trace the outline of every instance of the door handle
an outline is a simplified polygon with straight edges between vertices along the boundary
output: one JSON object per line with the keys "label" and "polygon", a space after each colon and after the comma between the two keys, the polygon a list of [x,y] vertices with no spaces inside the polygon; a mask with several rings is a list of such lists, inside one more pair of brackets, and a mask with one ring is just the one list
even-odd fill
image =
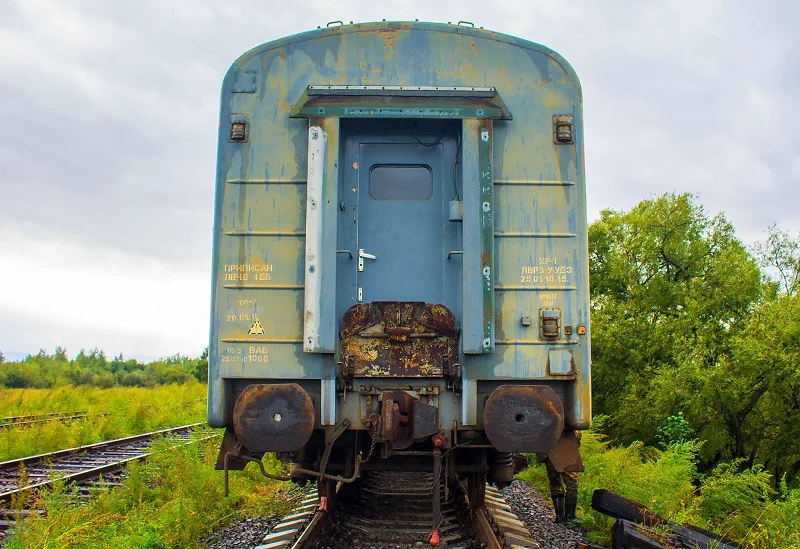
{"label": "door handle", "polygon": [[376,255],[366,253],[363,249],[358,249],[358,271],[363,273],[364,267],[364,259],[369,259],[376,260]]}

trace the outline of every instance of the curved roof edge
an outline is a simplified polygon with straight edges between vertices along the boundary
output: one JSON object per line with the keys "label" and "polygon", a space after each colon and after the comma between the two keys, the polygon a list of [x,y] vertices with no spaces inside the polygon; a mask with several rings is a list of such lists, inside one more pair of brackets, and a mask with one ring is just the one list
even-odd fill
{"label": "curved roof edge", "polygon": [[540,52],[554,60],[564,71],[575,85],[577,93],[577,99],[582,101],[582,91],[581,84],[576,72],[568,61],[556,51],[537,43],[510,35],[475,27],[442,23],[412,21],[384,21],[346,24],[303,32],[264,43],[245,52],[234,61],[226,73],[224,80],[227,80],[236,68],[251,58],[264,52],[293,44],[325,37],[377,30],[422,30],[451,33],[473,36],[509,44],[523,48]]}

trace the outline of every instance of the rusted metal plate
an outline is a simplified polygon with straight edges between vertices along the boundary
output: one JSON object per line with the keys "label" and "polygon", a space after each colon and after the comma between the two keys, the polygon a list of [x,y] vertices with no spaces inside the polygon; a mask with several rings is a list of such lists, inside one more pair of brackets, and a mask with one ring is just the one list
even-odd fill
{"label": "rusted metal plate", "polygon": [[383,439],[391,445],[392,449],[399,450],[407,448],[416,440],[420,440],[440,432],[439,413],[438,408],[423,401],[402,390],[384,391],[382,397],[381,414]]}
{"label": "rusted metal plate", "polygon": [[437,407],[426,403],[416,398],[412,403],[411,412],[411,425],[413,438],[418,439],[436,434],[440,431],[439,416],[439,411]]}
{"label": "rusted metal plate", "polygon": [[[237,444],[235,433],[232,428],[226,428],[215,465],[216,470],[224,470],[224,459],[226,454],[235,452]],[[228,469],[231,470],[243,470],[248,462],[231,457],[229,458]]]}
{"label": "rusted metal plate", "polygon": [[431,377],[449,375],[451,367],[456,361],[458,332],[454,315],[443,305],[418,302],[375,302],[367,304],[357,304],[350,308],[343,316],[340,334],[342,341],[342,375],[360,377]]}
{"label": "rusted metal plate", "polygon": [[298,384],[256,384],[247,386],[237,399],[233,414],[233,425],[238,440],[251,452],[277,452],[298,450],[304,446],[312,434],[315,416],[312,399]]}
{"label": "rusted metal plate", "polygon": [[404,391],[385,391],[383,395],[382,410],[383,438],[390,443],[393,449],[403,449],[409,447],[413,442],[413,437],[411,431],[409,417],[414,397]]}
{"label": "rusted metal plate", "polygon": [[554,391],[548,386],[524,386],[504,385],[497,388],[490,396],[485,405],[483,416],[484,429],[491,443],[501,452],[525,452],[546,453],[556,444],[563,430],[564,420],[564,413],[561,401]]}
{"label": "rusted metal plate", "polygon": [[585,470],[580,456],[579,449],[580,445],[577,437],[574,431],[565,431],[556,444],[547,454],[547,455],[557,472],[581,472]]}

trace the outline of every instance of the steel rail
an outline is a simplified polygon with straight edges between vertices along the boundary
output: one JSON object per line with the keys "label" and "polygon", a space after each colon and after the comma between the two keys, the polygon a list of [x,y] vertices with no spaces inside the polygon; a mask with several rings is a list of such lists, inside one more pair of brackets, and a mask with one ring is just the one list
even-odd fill
{"label": "steel rail", "polygon": [[20,458],[3,462],[0,462],[0,470],[5,470],[13,468],[17,468],[21,465],[26,466],[47,459],[52,459],[86,452],[97,449],[110,448],[142,440],[146,440],[161,434],[168,434],[197,427],[206,424],[201,422],[145,433],[122,438],[109,440],[78,447],[67,449]]}
{"label": "steel rail", "polygon": [[[325,522],[329,515],[331,509],[323,509],[317,506],[310,520],[302,530],[298,533],[294,542],[291,546],[291,549],[306,549],[311,547],[313,543],[321,537]],[[338,485],[336,490],[337,494],[342,485]]]}
{"label": "steel rail", "polygon": [[[498,538],[486,514],[486,508],[482,506],[480,508],[471,510],[471,514],[472,524],[477,537],[485,544],[486,549],[503,549],[502,542]],[[469,505],[469,500],[467,496],[468,490],[463,480],[459,480],[458,484],[461,489],[464,504]]]}
{"label": "steel rail", "polygon": [[74,412],[61,412],[33,415],[12,416],[0,418],[0,429],[30,425],[41,423],[46,423],[54,421],[63,421],[79,419],[85,419],[89,417],[89,411],[76,411]]}
{"label": "steel rail", "polygon": [[89,411],[83,410],[77,410],[79,411],[61,412],[56,412],[40,414],[24,415],[0,417],[0,424],[10,423],[14,423],[50,418],[57,418],[65,416],[82,415],[87,415]]}

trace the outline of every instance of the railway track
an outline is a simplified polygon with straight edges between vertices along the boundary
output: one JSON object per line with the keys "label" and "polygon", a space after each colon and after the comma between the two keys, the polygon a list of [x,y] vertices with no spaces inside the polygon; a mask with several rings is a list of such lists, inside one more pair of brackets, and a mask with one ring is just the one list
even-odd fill
{"label": "railway track", "polygon": [[[149,449],[154,438],[165,436],[173,437],[178,441],[189,441],[192,429],[205,424],[196,423],[186,425],[39,455],[12,460],[0,463],[0,529],[12,525],[16,517],[30,514],[27,503],[36,491],[50,485],[57,480],[81,486],[80,495],[87,496],[102,477],[104,486],[118,484],[125,466],[134,461],[146,459],[150,454]],[[8,504],[15,501],[13,510]]]}
{"label": "railway track", "polygon": [[88,411],[75,411],[71,412],[61,412],[42,414],[30,415],[12,416],[0,418],[0,429],[14,427],[22,427],[55,421],[62,421],[81,420],[89,417]]}
{"label": "railway track", "polygon": [[469,510],[463,486],[447,487],[440,479],[441,515],[436,535],[432,536],[433,524],[432,494],[434,485],[432,474],[418,473],[376,472],[365,474],[361,481],[353,485],[345,485],[337,494],[335,506],[332,501],[328,510],[320,507],[316,490],[312,491],[293,513],[283,518],[255,549],[366,549],[390,547],[394,549],[416,548],[436,546],[451,549],[534,549],[540,546],[516,517],[495,488],[487,485],[485,505],[479,509]]}

